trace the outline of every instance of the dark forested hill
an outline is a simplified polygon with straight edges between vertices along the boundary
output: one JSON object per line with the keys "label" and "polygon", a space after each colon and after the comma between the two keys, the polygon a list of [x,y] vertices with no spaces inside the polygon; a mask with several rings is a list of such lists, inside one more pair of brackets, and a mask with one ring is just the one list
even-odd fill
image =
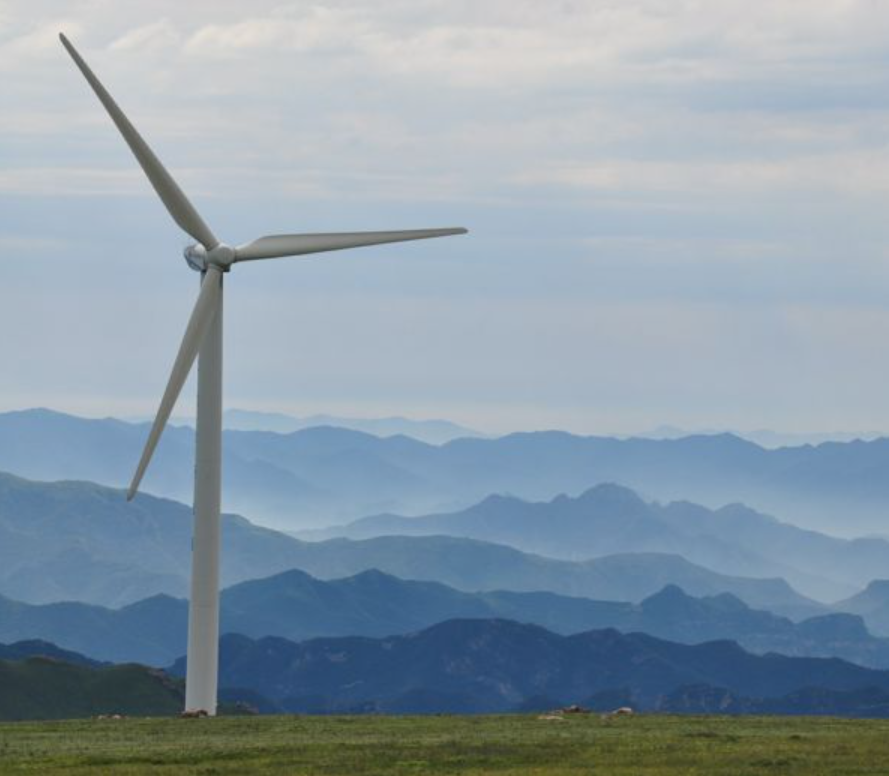
{"label": "dark forested hill", "polygon": [[[889,673],[862,668],[837,659],[793,658],[778,655],[754,656],[728,640],[692,646],[682,645],[641,634],[621,634],[614,630],[600,630],[564,637],[535,626],[500,620],[452,620],[413,634],[376,639],[358,638],[320,639],[299,643],[272,637],[255,641],[243,636],[226,636],[221,641],[220,673],[222,685],[252,689],[292,711],[414,711],[495,712],[521,707],[533,699],[547,698],[549,703],[587,702],[599,694],[620,689],[639,707],[656,707],[666,695],[689,685],[709,685],[748,697],[777,698],[807,688],[845,692],[870,688],[889,691]],[[184,661],[178,661],[172,670],[178,675],[184,673]]]}
{"label": "dark forested hill", "polygon": [[40,656],[14,660],[0,659],[0,720],[60,719],[112,714],[153,716],[178,714],[182,709],[184,693],[181,682],[172,679],[161,671],[137,665],[91,666]]}

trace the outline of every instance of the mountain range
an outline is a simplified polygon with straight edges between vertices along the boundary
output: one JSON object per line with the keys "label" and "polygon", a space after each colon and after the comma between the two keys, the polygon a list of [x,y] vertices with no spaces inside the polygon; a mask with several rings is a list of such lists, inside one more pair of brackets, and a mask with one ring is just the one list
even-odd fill
{"label": "mountain range", "polygon": [[607,484],[589,489],[576,498],[561,495],[550,501],[533,504],[514,497],[494,495],[467,509],[458,512],[418,517],[383,515],[364,518],[346,525],[299,534],[308,538],[346,537],[356,539],[388,535],[448,535],[494,542],[554,558],[577,559],[627,552],[654,552],[679,554],[693,562],[729,574],[758,577],[783,577],[802,592],[824,601],[844,598],[889,570],[889,542],[879,538],[842,539],[787,524],[738,504],[711,510],[689,502],[649,503],[628,488]]}
{"label": "mountain range", "polygon": [[[263,523],[289,529],[319,527],[384,512],[412,515],[463,509],[493,493],[511,494],[526,500],[546,500],[561,493],[578,494],[598,483],[621,483],[648,498],[663,501],[691,500],[711,508],[739,502],[807,528],[848,535],[880,532],[889,503],[889,440],[838,442],[768,450],[729,434],[661,440],[577,436],[562,432],[517,433],[495,439],[466,438],[435,446],[402,435],[384,438],[342,428],[318,427],[287,434],[230,430],[225,433],[225,504]],[[0,413],[0,470],[41,480],[82,479],[119,487],[129,480],[147,434],[147,427],[111,419],[89,420],[44,410]],[[165,433],[144,486],[151,492],[185,501],[192,497],[193,430],[171,426]]]}
{"label": "mountain range", "polygon": [[[248,414],[231,419],[226,434],[226,502],[268,523],[311,531],[283,533],[230,513],[223,517],[222,681],[230,698],[245,693],[264,711],[511,711],[571,703],[606,706],[621,698],[639,708],[693,712],[889,714],[889,672],[889,613],[889,541],[876,536],[848,539],[813,530],[819,526],[844,535],[876,528],[889,499],[881,468],[889,462],[889,441],[836,443],[767,450],[727,434],[658,440],[582,437],[555,432],[425,442],[402,434],[384,437],[329,425],[281,432],[292,418]],[[148,701],[130,713],[166,713],[181,706],[181,683],[154,668],[103,664],[137,661],[183,673],[192,510],[174,499],[143,494],[129,504],[118,489],[70,477],[117,484],[127,481],[147,428],[111,419],[89,420],[37,410],[0,415],[0,466],[18,474],[0,473],[0,642],[0,689],[0,716],[53,716],[126,711],[123,692]],[[190,500],[194,430],[172,426],[165,435],[149,489]],[[764,514],[776,511],[805,529]]]}
{"label": "mountain range", "polygon": [[[750,608],[730,593],[696,598],[671,585],[637,604],[568,597],[549,593],[520,593],[504,591],[465,593],[438,583],[407,581],[374,570],[343,579],[322,581],[294,569],[268,578],[244,582],[224,590],[221,597],[221,632],[242,634],[254,638],[277,636],[296,641],[319,637],[358,636],[379,637],[416,631],[446,620],[460,618],[489,619],[498,618],[539,625],[562,635],[609,627],[625,632],[641,632],[685,644],[731,638],[753,653],[779,652],[791,656],[836,656],[869,667],[889,668],[889,640],[872,637],[859,616],[831,613],[795,623],[783,617]],[[43,639],[101,660],[165,666],[185,651],[187,627],[187,602],[167,596],[156,596],[116,610],[81,603],[25,604],[0,597],[0,640]]]}
{"label": "mountain range", "polygon": [[[254,525],[241,517],[226,515],[222,527],[224,586],[296,568],[323,579],[341,578],[374,568],[405,579],[442,582],[463,591],[503,590],[556,593],[604,600],[639,601],[673,582],[694,596],[730,592],[750,605],[799,618],[823,613],[825,608],[798,593],[782,579],[757,579],[724,575],[690,563],[679,556],[653,553],[621,554],[584,561],[562,561],[529,554],[502,545],[451,537],[382,537],[360,541],[340,539],[312,543]],[[0,595],[29,603],[77,601],[117,607],[160,593],[181,597],[187,592],[192,515],[187,506],[168,500],[142,495],[127,503],[122,492],[89,483],[37,483],[0,473]]]}
{"label": "mountain range", "polygon": [[[889,716],[889,672],[866,669],[838,660],[751,655],[730,641],[716,641],[689,647],[641,634],[623,635],[613,630],[598,630],[562,637],[541,628],[503,620],[451,620],[418,632],[380,639],[350,637],[297,642],[271,637],[255,640],[239,635],[224,636],[220,641],[221,713],[244,713],[244,700],[259,711],[335,712],[462,713],[541,710],[578,702],[598,710],[629,704],[639,709],[694,713],[779,713]],[[110,714],[172,716],[180,711],[183,699],[181,678],[187,665],[182,657],[166,672],[134,664],[103,665],[41,641],[0,646],[0,720],[56,719]]]}
{"label": "mountain range", "polygon": [[[250,689],[292,712],[497,712],[574,703],[589,705],[601,702],[602,695],[619,693],[640,709],[659,708],[666,696],[690,686],[717,688],[744,698],[775,699],[809,688],[841,693],[872,689],[885,695],[889,689],[889,672],[863,668],[838,659],[794,658],[773,654],[754,656],[728,640],[691,646],[673,643],[642,634],[623,634],[607,628],[563,637],[536,626],[501,620],[450,620],[419,632],[380,639],[357,637],[312,640],[298,643],[275,637],[254,640],[238,635],[224,636],[220,643],[220,685]],[[170,669],[176,676],[185,674],[184,657]]]}

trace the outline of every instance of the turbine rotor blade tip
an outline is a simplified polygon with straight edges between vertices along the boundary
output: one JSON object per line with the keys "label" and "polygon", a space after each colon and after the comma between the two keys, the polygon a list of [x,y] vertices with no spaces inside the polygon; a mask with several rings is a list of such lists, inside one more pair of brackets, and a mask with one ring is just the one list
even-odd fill
{"label": "turbine rotor blade tip", "polygon": [[389,231],[324,233],[281,235],[269,235],[240,246],[235,249],[235,261],[240,261],[294,256],[352,248],[465,234],[469,231],[462,227]]}
{"label": "turbine rotor blade tip", "polygon": [[197,359],[200,348],[210,325],[219,311],[222,289],[222,271],[212,264],[206,271],[199,295],[190,317],[166,387],[140,459],[128,491],[128,501],[134,497],[142,481],[147,468],[183,386],[194,363]]}
{"label": "turbine rotor blade tip", "polygon": [[102,84],[64,34],[59,32],[60,40],[122,136],[167,210],[178,226],[203,245],[209,251],[218,245],[219,241],[203,220],[181,189]]}

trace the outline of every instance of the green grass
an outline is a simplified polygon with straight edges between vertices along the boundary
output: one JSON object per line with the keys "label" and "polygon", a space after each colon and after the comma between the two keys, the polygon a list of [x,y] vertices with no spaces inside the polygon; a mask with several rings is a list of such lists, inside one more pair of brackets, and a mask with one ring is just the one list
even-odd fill
{"label": "green grass", "polygon": [[889,774],[889,721],[847,720],[828,718],[751,718],[642,716],[604,720],[595,715],[548,722],[529,716],[344,717],[307,717],[291,716],[181,720],[167,719],[92,720],[0,723],[0,773],[61,774],[311,774],[501,774],[600,774],[604,776],[719,775],[775,774],[803,776]]}

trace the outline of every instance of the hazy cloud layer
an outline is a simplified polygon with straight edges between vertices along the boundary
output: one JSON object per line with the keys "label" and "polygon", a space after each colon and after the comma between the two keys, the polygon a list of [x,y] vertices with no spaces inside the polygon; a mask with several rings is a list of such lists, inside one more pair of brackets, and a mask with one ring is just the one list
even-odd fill
{"label": "hazy cloud layer", "polygon": [[593,431],[644,429],[664,422],[695,427],[888,429],[889,256],[885,213],[889,195],[889,5],[861,0],[741,0],[456,1],[286,3],[0,2],[0,245],[3,257],[0,409],[42,403],[90,413],[150,412],[160,393],[197,285],[178,255],[186,240],[171,223],[56,38],[65,29],[219,234],[234,243],[268,232],[466,224],[469,238],[240,268],[228,282],[228,403],[296,411],[431,414],[493,429],[555,425]]}

